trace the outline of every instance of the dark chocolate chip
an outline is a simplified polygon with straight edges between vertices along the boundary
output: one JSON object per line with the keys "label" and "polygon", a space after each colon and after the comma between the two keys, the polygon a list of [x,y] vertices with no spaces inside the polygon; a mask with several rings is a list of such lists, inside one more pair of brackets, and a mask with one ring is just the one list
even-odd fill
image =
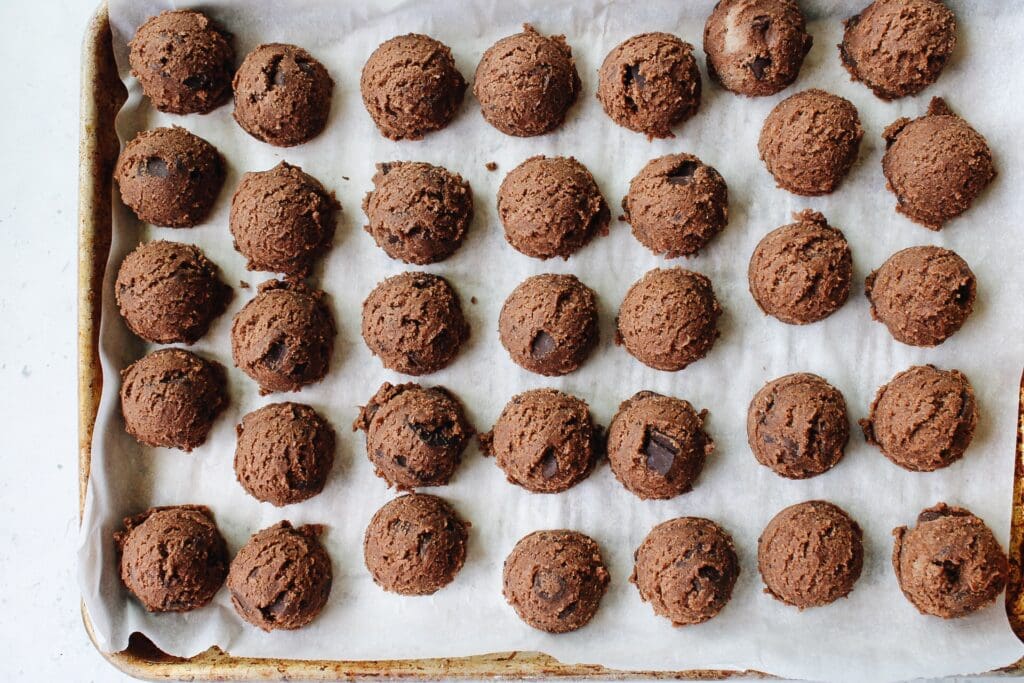
{"label": "dark chocolate chip", "polygon": [[667,175],[667,181],[672,185],[681,185],[688,184],[691,180],[699,164],[698,162],[687,160],[680,164]]}
{"label": "dark chocolate chip", "polygon": [[422,558],[426,553],[429,545],[432,539],[433,534],[429,532],[424,532],[417,537],[417,555]]}
{"label": "dark chocolate chip", "polygon": [[670,471],[679,452],[679,447],[671,438],[651,428],[647,434],[643,448],[646,458],[646,466],[663,477]]}
{"label": "dark chocolate chip", "polygon": [[557,572],[546,569],[539,569],[534,576],[533,581],[533,587],[535,592],[542,600],[549,601],[556,601],[563,596],[566,588],[566,582]]}
{"label": "dark chocolate chip", "polygon": [[158,157],[151,157],[144,162],[144,173],[147,175],[158,178],[166,178],[169,174],[169,169],[167,163],[162,159]]}
{"label": "dark chocolate chip", "polygon": [[764,77],[766,69],[771,65],[771,58],[758,56],[754,59],[750,65],[751,70],[756,80],[762,80]]}
{"label": "dark chocolate chip", "polygon": [[196,74],[185,78],[183,82],[186,87],[193,90],[204,90],[212,88],[212,83],[210,77],[206,74]]}
{"label": "dark chocolate chip", "polygon": [[543,358],[556,349],[557,344],[553,337],[541,329],[533,339],[531,343],[531,355],[535,358]]}
{"label": "dark chocolate chip", "polygon": [[646,79],[640,72],[640,65],[636,64],[626,65],[623,84],[627,90],[634,83],[638,89],[642,89],[645,87]]}
{"label": "dark chocolate chip", "polygon": [[286,345],[281,341],[274,341],[268,348],[262,359],[265,364],[275,369],[280,363],[286,354]]}
{"label": "dark chocolate chip", "polygon": [[556,476],[559,472],[559,468],[557,460],[553,450],[547,448],[541,460],[541,474],[546,479],[550,479]]}
{"label": "dark chocolate chip", "polygon": [[407,425],[424,443],[431,447],[445,447],[452,444],[453,440],[449,435],[452,426],[451,422],[447,422],[438,426],[434,427],[420,423],[412,422],[408,422]]}

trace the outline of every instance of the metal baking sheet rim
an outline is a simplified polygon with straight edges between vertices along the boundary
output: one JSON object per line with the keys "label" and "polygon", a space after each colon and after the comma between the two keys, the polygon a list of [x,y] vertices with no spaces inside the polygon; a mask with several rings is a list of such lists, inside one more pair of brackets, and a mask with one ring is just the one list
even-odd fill
{"label": "metal baking sheet rim", "polygon": [[[81,78],[79,170],[78,340],[79,444],[79,515],[81,519],[90,472],[92,436],[103,382],[98,353],[98,338],[102,284],[110,244],[112,224],[112,171],[119,149],[113,119],[127,97],[114,62],[106,2],[100,4],[88,25],[83,42]],[[737,676],[769,677],[764,672],[700,670],[670,672],[624,671],[586,664],[565,664],[540,652],[505,652],[459,658],[404,660],[352,661],[233,657],[216,646],[191,658],[174,657],[159,650],[143,634],[135,633],[124,651],[113,653],[98,652],[117,669],[134,677],[151,680],[265,680],[287,678],[311,680],[342,680],[383,677],[430,679],[452,678],[539,678],[543,677],[692,679],[719,680]],[[1024,598],[1021,557],[1024,540],[1024,381],[1022,377],[1014,476],[1013,508],[1010,547],[1011,576],[1005,606],[1015,633],[1024,641]],[[1024,657],[996,672],[1024,677]],[[97,641],[84,603],[81,608],[85,628],[94,646]]]}

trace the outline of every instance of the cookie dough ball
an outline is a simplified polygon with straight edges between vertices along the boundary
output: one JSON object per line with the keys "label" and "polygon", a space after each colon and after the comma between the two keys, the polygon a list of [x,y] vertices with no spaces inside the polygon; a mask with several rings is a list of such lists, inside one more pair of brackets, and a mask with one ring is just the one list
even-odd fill
{"label": "cookie dough ball", "polygon": [[124,520],[124,531],[115,533],[114,538],[120,554],[120,577],[125,586],[149,612],[185,612],[200,608],[209,603],[223,584],[228,571],[227,547],[208,508],[201,506],[184,505],[169,507],[156,507]]}
{"label": "cookie dough ball", "polygon": [[333,194],[328,192],[320,182],[297,167],[282,161],[269,171],[245,173],[231,201],[230,226],[235,248],[246,258],[248,270],[276,272],[295,278],[302,278],[309,274],[316,259],[328,250],[335,232],[337,211],[341,208]]}
{"label": "cookie dough ball", "polygon": [[426,595],[433,594],[453,581],[464,564],[468,535],[467,524],[460,519],[452,506],[439,497],[422,494],[409,494],[397,498],[384,505],[374,515],[365,533],[363,548],[365,565],[377,584],[387,591],[403,595]]}
{"label": "cookie dough ball", "polygon": [[801,609],[826,605],[849,594],[860,576],[863,565],[862,529],[847,513],[837,506],[826,501],[814,500],[791,506],[781,511],[769,522],[758,541],[758,567],[766,587],[765,592],[782,602]]}
{"label": "cookie dough ball", "polygon": [[916,528],[898,527],[893,532],[895,539],[892,559],[893,567],[903,594],[923,614],[949,619],[963,617],[991,604],[1007,585],[1009,568],[1006,555],[987,524],[968,510],[940,503],[920,512]]}
{"label": "cookie dough ball", "polygon": [[286,519],[253,535],[231,562],[227,583],[236,612],[247,622],[265,631],[298,629],[311,623],[322,610],[330,594],[332,582],[332,568],[330,558],[318,539],[324,528],[318,525],[306,525],[295,528]]}
{"label": "cookie dough ball", "polygon": [[599,71],[599,83],[597,97],[607,115],[619,125],[634,131],[646,134],[649,139],[674,137],[670,127],[691,118],[700,107],[701,91],[701,80],[692,45],[668,33],[655,32],[636,35],[617,45],[606,57]]}
{"label": "cookie dough ball", "polygon": [[317,136],[325,127],[330,110],[334,83],[324,66],[305,50],[293,45],[275,43],[258,46],[246,56],[234,77],[234,118],[245,131],[257,139],[275,146],[288,147],[302,144]]}
{"label": "cookie dough ball", "polygon": [[407,272],[389,278],[378,284],[363,303],[362,314],[362,337],[372,353],[380,358],[384,367],[401,373],[418,376],[438,371],[451,363],[471,333],[462,311],[458,295],[445,278],[426,273]]}
{"label": "cookie dough ball", "polygon": [[939,230],[944,223],[964,213],[996,176],[991,152],[986,139],[961,118],[953,113],[941,98],[933,98],[925,116],[915,119],[899,118],[882,133],[887,145],[882,164],[888,188],[897,198],[897,210],[915,222],[933,230]]}
{"label": "cookie dough ball", "polygon": [[225,103],[230,97],[235,54],[231,44],[231,35],[219,27],[202,13],[190,10],[163,11],[147,20],[138,30],[128,45],[131,72],[139,81],[144,93],[159,111],[175,114],[207,113]]}
{"label": "cookie dough ball", "polygon": [[871,316],[885,325],[896,340],[909,345],[930,347],[941,344],[961,327],[973,310],[977,287],[975,275],[965,261],[953,251],[936,246],[920,246],[901,250],[889,258],[882,266],[867,277],[864,289],[871,303]]}
{"label": "cookie dough ball", "polygon": [[470,185],[459,175],[444,168],[421,162],[392,162],[377,164],[377,173],[373,176],[374,189],[365,196],[362,207],[369,221],[364,228],[373,238],[377,245],[390,257],[411,264],[424,265],[441,261],[450,257],[461,245],[473,219],[473,200]]}
{"label": "cookie dough ball", "polygon": [[535,258],[545,259],[557,256],[566,259],[587,244],[595,235],[607,233],[610,216],[610,211],[592,175],[585,166],[572,157],[554,157],[536,156],[528,159],[511,171],[502,182],[497,197],[497,209],[509,244],[519,252]]}
{"label": "cookie dough ball", "polygon": [[600,428],[594,425],[588,406],[583,400],[554,389],[535,389],[516,395],[504,408],[491,432],[480,435],[481,448],[486,455],[494,456],[497,464],[505,473],[508,481],[535,493],[557,493],[568,489],[588,477],[597,462]]}
{"label": "cookie dough ball", "polygon": [[228,404],[225,373],[221,366],[182,349],[172,348],[154,351],[121,371],[122,385],[120,391],[121,406],[127,432],[141,443],[148,446],[176,448],[188,452],[204,443],[215,419]]}
{"label": "cookie dough ball", "polygon": [[759,242],[752,255],[748,269],[749,290],[761,310],[787,324],[807,324],[824,319],[840,308],[848,299],[852,275],[852,257],[850,247],[841,231],[830,226],[822,214],[808,209],[794,214],[795,223],[778,228],[769,233]]}
{"label": "cookie dough ball", "polygon": [[869,417],[860,421],[866,440],[879,447],[890,460],[907,470],[929,472],[945,467],[960,459],[971,442],[978,419],[978,410],[973,389],[966,376],[957,370],[941,370],[931,365],[913,367],[896,375],[885,385],[880,388],[871,406]]}
{"label": "cookie dough ball", "polygon": [[543,274],[528,278],[515,288],[504,303],[499,316],[499,336],[502,344],[514,362],[529,371],[547,376],[561,376],[578,369],[596,346],[599,336],[596,294],[573,275]]}
{"label": "cookie dough ball", "polygon": [[363,67],[360,80],[360,89],[364,105],[382,135],[393,140],[419,140],[427,133],[442,129],[449,124],[461,104],[466,88],[466,82],[456,67],[451,51],[446,45],[428,36],[411,33],[386,40],[373,52]]}
{"label": "cookie dough ball", "polygon": [[804,59],[812,45],[813,39],[806,31],[805,18],[795,0],[720,0],[705,23],[703,43],[709,77],[734,93],[753,97],[772,95],[791,85],[797,78]]}
{"label": "cookie dough ball", "polygon": [[799,195],[812,196],[828,194],[834,191],[845,177],[856,160],[863,131],[856,108],[848,100],[818,89],[809,89],[793,95],[779,103],[769,114],[763,125],[758,144],[760,157],[780,188]]}
{"label": "cookie dough ball", "polygon": [[155,241],[140,245],[124,259],[119,269],[115,285],[115,297],[121,314],[130,330],[144,340],[160,344],[179,343],[192,344],[205,334],[213,320],[223,312],[233,292],[220,278],[217,266],[207,259],[202,250],[192,245],[166,241]]}
{"label": "cookie dough ball", "polygon": [[616,344],[624,345],[629,353],[646,365],[658,370],[679,371],[708,354],[719,334],[716,321],[723,311],[716,298],[710,281],[706,276],[679,268],[651,270],[630,287],[619,309],[617,320]]}
{"label": "cookie dough ball", "polygon": [[246,491],[256,499],[279,507],[307,500],[322,491],[334,461],[335,433],[330,424],[308,405],[285,402],[267,405],[244,416],[236,428],[237,440],[234,463],[236,478]]}
{"label": "cookie dough ball", "polygon": [[544,37],[527,23],[522,32],[499,40],[484,53],[475,72],[473,91],[481,106],[481,112],[486,121],[505,134],[520,137],[527,137],[545,134],[559,127],[577,98],[581,85],[571,50],[563,35]]}
{"label": "cookie dough ball", "polygon": [[610,578],[598,545],[593,539],[579,532],[567,530],[535,531],[520,540],[505,560],[503,574],[503,594],[520,618],[531,627],[550,633],[564,633],[579,629],[593,618],[606,591]]}
{"label": "cookie dough ball", "polygon": [[115,175],[122,200],[141,220],[157,226],[178,228],[191,227],[203,222],[209,214],[222,187],[226,172],[222,157],[213,145],[182,128],[176,126],[141,132],[126,144],[117,161]]}
{"label": "cookie dough ball", "polygon": [[607,456],[614,475],[627,489],[641,499],[668,499],[689,491],[702,470],[706,459],[714,449],[714,442],[704,430],[704,422],[707,411],[697,412],[689,402],[648,391],[640,391],[621,404],[609,427],[607,439]]}
{"label": "cookie dough ball", "polygon": [[279,391],[298,391],[304,386],[320,381],[328,373],[336,332],[333,317],[323,300],[324,292],[311,289],[301,284],[271,280],[260,286],[257,295],[235,315],[231,332],[232,355],[236,366],[259,384],[261,394]]}
{"label": "cookie dough ball", "polygon": [[849,436],[849,424],[846,403],[841,393],[819,376],[807,373],[796,373],[779,378],[768,383],[755,395],[748,409],[747,424],[748,443],[758,462],[786,479],[807,479],[828,471],[842,459]]}
{"label": "cookie dough ball", "polygon": [[650,603],[655,613],[670,620],[675,627],[702,623],[716,616],[730,600],[740,570],[738,559],[731,536],[715,523],[704,518],[684,517],[663,522],[652,529],[635,553],[635,564],[630,581],[636,585],[643,601]]}
{"label": "cookie dough ball", "polygon": [[691,154],[672,154],[649,161],[631,181],[628,193],[623,199],[624,219],[630,223],[634,237],[655,254],[670,258],[694,255],[724,228],[728,220],[728,193],[726,183],[718,171]]}
{"label": "cookie dough ball", "polygon": [[400,490],[409,490],[425,486],[441,486],[449,482],[474,431],[465,416],[463,407],[456,396],[443,387],[423,387],[412,382],[395,386],[385,382],[362,409],[352,428],[366,432],[366,451],[377,475]]}
{"label": "cookie dough ball", "polygon": [[890,100],[918,93],[938,79],[956,45],[957,24],[954,14],[939,0],[875,0],[858,14],[846,20],[843,40],[839,47],[839,53],[843,64],[853,80],[863,82],[881,99]]}

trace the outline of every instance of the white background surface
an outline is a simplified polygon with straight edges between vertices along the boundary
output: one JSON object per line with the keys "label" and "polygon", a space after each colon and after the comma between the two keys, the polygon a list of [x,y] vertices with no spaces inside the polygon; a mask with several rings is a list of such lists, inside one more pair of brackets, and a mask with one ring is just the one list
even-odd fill
{"label": "white background surface", "polygon": [[0,512],[0,680],[121,680],[89,644],[79,617],[74,552],[77,534],[77,454],[75,370],[75,295],[79,53],[81,38],[93,6],[92,0],[34,1],[0,1],[0,55],[5,66],[0,141],[4,163],[0,165],[0,252],[5,280],[0,288],[0,464],[4,475]]}

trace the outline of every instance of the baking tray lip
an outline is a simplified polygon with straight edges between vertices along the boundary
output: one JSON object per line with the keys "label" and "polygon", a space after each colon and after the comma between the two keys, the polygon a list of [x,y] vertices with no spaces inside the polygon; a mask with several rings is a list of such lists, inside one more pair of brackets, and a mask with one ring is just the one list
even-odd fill
{"label": "baking tray lip", "polygon": [[[751,670],[625,671],[584,664],[564,664],[540,652],[501,652],[457,658],[418,660],[381,660],[349,661],[235,657],[215,647],[188,659],[164,654],[139,634],[148,647],[130,643],[122,652],[107,653],[100,647],[84,601],[80,605],[84,629],[97,652],[118,671],[135,678],[147,680],[177,679],[262,680],[292,677],[325,680],[390,677],[426,680],[509,677],[534,679],[548,677],[603,678],[647,677],[654,678],[723,679],[733,677],[769,677],[762,672]],[[89,20],[83,37],[80,104],[78,276],[79,520],[81,524],[90,473],[92,436],[102,377],[97,355],[97,333],[102,300],[96,282],[101,286],[107,260],[108,238],[103,237],[97,250],[97,213],[110,214],[111,182],[109,171],[102,175],[117,156],[116,146],[104,156],[100,127],[113,122],[113,115],[104,121],[104,103],[114,116],[127,97],[114,65],[107,0],[102,0]],[[1019,563],[1015,559],[1024,531],[1024,449],[1021,444],[1024,427],[1019,418],[1014,475],[1014,511],[1010,547],[1016,587],[1012,595],[1008,593],[1004,599],[1016,633],[1024,633],[1024,600]],[[1024,658],[990,673],[1024,676]],[[102,77],[113,78],[111,92],[96,91]],[[1022,375],[1020,415],[1024,415],[1024,379]],[[1012,605],[1016,605],[1017,617],[1015,622]]]}

